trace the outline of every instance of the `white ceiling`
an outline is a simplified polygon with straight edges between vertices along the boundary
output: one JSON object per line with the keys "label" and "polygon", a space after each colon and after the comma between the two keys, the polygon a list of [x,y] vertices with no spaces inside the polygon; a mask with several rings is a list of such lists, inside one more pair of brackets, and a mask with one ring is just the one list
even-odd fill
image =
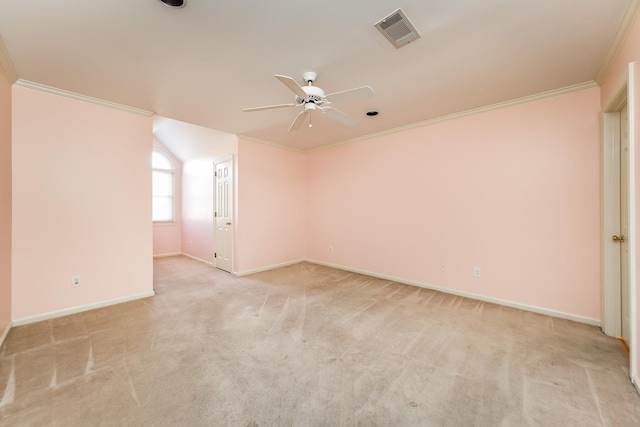
{"label": "white ceiling", "polygon": [[[187,0],[186,8],[172,9],[157,0],[111,1],[67,0],[63,2],[47,0],[0,1],[0,33],[19,79],[154,112],[172,119],[304,150],[349,140],[451,114],[595,80],[613,46],[628,3],[636,4],[638,0],[406,0],[400,2],[387,0],[255,0],[233,1]],[[314,127],[291,132],[286,131],[299,110],[294,108],[242,113],[244,107],[293,102],[294,95],[272,75],[283,74],[296,78],[302,86],[302,73],[309,70],[319,73],[316,83],[328,93],[370,84],[377,96],[367,100],[341,103],[333,106],[359,119],[355,127],[343,125],[319,114],[313,116]],[[423,37],[397,50],[373,27],[376,22],[400,7]],[[371,109],[381,113],[372,119],[364,115]]]}

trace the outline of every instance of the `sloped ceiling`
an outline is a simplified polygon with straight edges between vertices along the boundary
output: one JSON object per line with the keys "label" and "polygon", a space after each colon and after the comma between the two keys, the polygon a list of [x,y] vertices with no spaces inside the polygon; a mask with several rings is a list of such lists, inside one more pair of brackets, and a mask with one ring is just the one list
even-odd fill
{"label": "sloped ceiling", "polygon": [[[305,150],[350,140],[431,119],[562,88],[585,85],[596,80],[610,54],[625,15],[637,11],[637,0],[407,0],[400,3],[387,0],[316,1],[270,0],[229,1],[187,0],[185,8],[173,9],[156,0],[114,1],[65,0],[0,1],[0,32],[18,79],[153,112],[168,118],[289,147]],[[293,102],[295,96],[272,75],[283,74],[296,78],[302,86],[302,73],[311,70],[319,74],[316,83],[328,93],[370,84],[376,96],[363,101],[349,101],[334,106],[358,119],[358,125],[349,127],[314,112],[313,127],[291,132],[286,131],[300,109],[292,108],[246,113],[241,108]],[[400,7],[423,37],[397,50],[373,27],[376,22]],[[378,110],[380,115],[370,118],[364,114],[370,110]]]}

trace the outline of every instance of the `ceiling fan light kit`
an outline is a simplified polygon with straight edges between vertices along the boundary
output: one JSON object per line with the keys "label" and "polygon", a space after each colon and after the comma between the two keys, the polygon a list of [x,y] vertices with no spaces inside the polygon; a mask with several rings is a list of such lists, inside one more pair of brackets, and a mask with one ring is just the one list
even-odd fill
{"label": "ceiling fan light kit", "polygon": [[329,117],[344,124],[352,126],[358,122],[355,119],[339,110],[335,109],[329,105],[336,101],[342,101],[364,99],[374,96],[373,90],[368,86],[350,89],[343,91],[325,94],[324,90],[317,86],[312,86],[318,75],[312,71],[308,71],[302,74],[307,86],[301,86],[291,77],[277,74],[274,76],[295,94],[295,103],[291,104],[279,104],[247,108],[242,111],[249,112],[271,109],[294,107],[303,107],[303,109],[296,117],[290,126],[288,130],[291,131],[298,129],[308,116],[309,118],[309,127],[312,127],[310,113],[314,111],[318,110]]}

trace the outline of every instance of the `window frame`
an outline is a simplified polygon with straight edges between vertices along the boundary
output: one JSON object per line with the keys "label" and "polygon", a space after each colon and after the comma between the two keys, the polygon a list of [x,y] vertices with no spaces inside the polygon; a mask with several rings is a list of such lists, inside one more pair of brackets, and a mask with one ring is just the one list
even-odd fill
{"label": "window frame", "polygon": [[[152,169],[152,221],[154,225],[170,225],[176,223],[176,182],[175,165],[170,156],[160,150],[154,149],[152,152],[152,159],[151,163]],[[153,174],[156,173],[164,173],[170,176],[171,180],[171,193],[170,197],[165,197],[171,199],[171,219],[158,220],[154,219],[154,212],[153,205],[156,198],[162,196],[156,196],[153,190]],[[155,154],[159,155],[168,161],[170,169],[154,167],[153,160],[153,155]]]}

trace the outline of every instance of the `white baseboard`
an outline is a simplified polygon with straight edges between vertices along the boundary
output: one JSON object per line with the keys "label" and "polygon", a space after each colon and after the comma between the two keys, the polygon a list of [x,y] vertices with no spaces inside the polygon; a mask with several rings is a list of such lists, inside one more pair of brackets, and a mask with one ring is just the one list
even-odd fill
{"label": "white baseboard", "polygon": [[48,320],[55,318],[73,314],[126,302],[144,298],[155,296],[155,291],[150,291],[121,298],[113,299],[90,304],[63,309],[41,314],[40,315],[30,316],[15,320],[12,321],[13,326],[20,326],[41,321]]}
{"label": "white baseboard", "polygon": [[248,275],[262,272],[271,270],[296,264],[307,261],[306,259],[299,259],[295,260],[289,261],[282,263],[268,266],[241,272],[234,272],[233,275],[240,277]]}
{"label": "white baseboard", "polygon": [[181,255],[206,264],[210,266],[215,267],[214,263],[202,259],[186,253],[182,252]]}
{"label": "white baseboard", "polygon": [[598,319],[592,318],[530,305],[494,298],[472,293],[460,291],[429,284],[376,273],[310,259],[307,259],[306,262],[325,266],[351,272],[370,276],[432,290],[463,297],[517,309],[569,320],[590,325],[599,327],[602,322]]}
{"label": "white baseboard", "polygon": [[176,256],[180,256],[183,254],[180,252],[175,252],[173,253],[155,254],[154,253],[153,258],[171,257]]}
{"label": "white baseboard", "polygon": [[10,321],[7,325],[4,330],[0,336],[0,347],[1,349],[13,325],[13,322]]}
{"label": "white baseboard", "polygon": [[214,266],[215,267],[214,263],[207,261],[189,254],[182,252],[173,252],[175,253],[155,254],[154,253],[153,258],[160,258],[169,257],[180,256],[184,256],[189,258],[206,264],[210,266]]}

